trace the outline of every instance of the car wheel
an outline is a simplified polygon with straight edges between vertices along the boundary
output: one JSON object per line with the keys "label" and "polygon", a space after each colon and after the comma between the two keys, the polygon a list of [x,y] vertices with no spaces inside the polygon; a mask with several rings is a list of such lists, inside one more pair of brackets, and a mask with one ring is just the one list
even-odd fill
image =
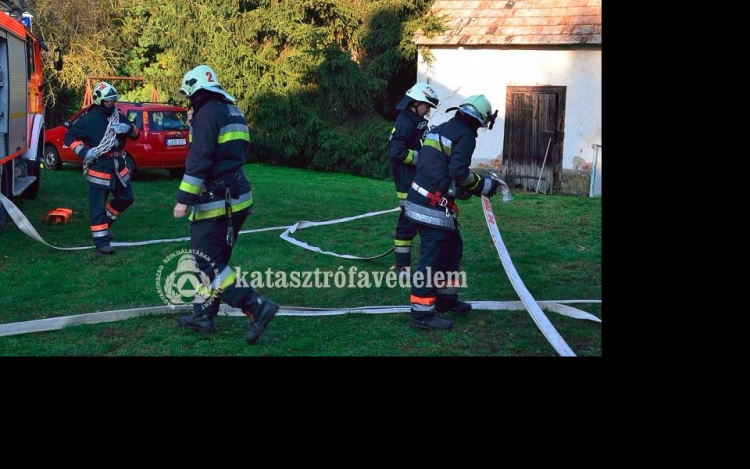
{"label": "car wheel", "polygon": [[127,153],[124,157],[127,166],[129,167],[130,171],[130,176],[131,180],[136,180],[138,176],[138,171],[135,163],[131,156]]}
{"label": "car wheel", "polygon": [[182,179],[183,176],[185,172],[185,171],[184,167],[179,169],[170,169],[168,170],[171,177],[175,179]]}
{"label": "car wheel", "polygon": [[53,170],[58,170],[61,168],[62,164],[59,153],[56,148],[52,145],[46,145],[44,150],[43,159],[43,163],[46,169]]}

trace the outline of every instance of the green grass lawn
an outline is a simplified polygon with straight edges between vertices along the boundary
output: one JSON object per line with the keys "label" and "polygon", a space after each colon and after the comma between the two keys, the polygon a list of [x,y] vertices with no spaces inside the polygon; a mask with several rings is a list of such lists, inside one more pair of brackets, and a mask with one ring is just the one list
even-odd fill
{"label": "green grass lawn", "polygon": [[[424,331],[408,328],[408,313],[277,316],[255,347],[245,344],[246,318],[232,315],[217,317],[217,333],[206,336],[176,326],[178,311],[165,308],[163,312],[105,323],[76,325],[57,330],[0,336],[0,356],[557,356],[527,311],[475,311],[467,315],[446,314],[455,323],[451,331]],[[0,235],[0,280],[6,288],[0,300],[0,325],[80,314],[164,305],[157,286],[157,271],[171,253],[190,247],[188,240],[119,248],[114,256],[100,256],[92,249],[62,251],[40,244],[12,225]],[[514,192],[514,201],[507,206],[492,198],[502,237],[523,283],[536,300],[601,300],[601,198]],[[300,221],[325,221],[396,208],[393,183],[339,174],[251,164],[245,167],[254,189],[255,208],[242,230],[285,227]],[[43,171],[40,194],[36,200],[14,199],[45,241],[57,247],[90,246],[87,187],[79,168],[65,166],[61,171]],[[251,272],[335,272],[355,269],[372,274],[391,270],[393,254],[371,260],[349,260],[305,250],[280,238],[282,229],[241,234],[231,261],[251,278]],[[165,171],[143,172],[134,183],[136,201],[113,227],[117,243],[189,237],[187,220],[172,217],[178,182]],[[478,198],[460,202],[465,251],[462,268],[467,273],[467,287],[459,294],[463,300],[519,301],[490,238]],[[292,236],[323,250],[363,257],[377,256],[391,248],[397,212],[300,230]],[[283,306],[344,309],[368,306],[409,306],[409,289],[382,286],[367,288],[286,288],[274,286],[259,288],[261,293]],[[544,311],[557,330],[577,356],[602,356],[602,324]],[[50,225],[41,221],[47,212],[61,206],[75,210],[71,223]],[[601,302],[571,304],[601,319]],[[418,237],[412,264],[417,265]]]}

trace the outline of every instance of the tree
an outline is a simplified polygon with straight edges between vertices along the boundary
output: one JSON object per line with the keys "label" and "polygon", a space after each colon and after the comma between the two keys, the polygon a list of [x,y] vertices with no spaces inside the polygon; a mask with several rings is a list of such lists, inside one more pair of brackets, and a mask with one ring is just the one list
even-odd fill
{"label": "tree", "polygon": [[[66,69],[47,78],[54,96],[61,97],[83,90],[87,74],[117,74],[145,76],[149,87],[157,88],[159,95],[175,99],[183,73],[204,62],[216,70],[224,87],[237,98],[252,127],[252,160],[386,177],[389,169],[383,157],[387,133],[394,117],[393,108],[416,78],[416,50],[411,40],[416,29],[432,21],[424,16],[433,1],[429,0],[202,0],[29,0],[39,17],[38,26],[48,31],[48,41],[66,52]],[[362,135],[372,136],[363,142]]]}
{"label": "tree", "polygon": [[49,106],[54,106],[58,97],[65,95],[67,90],[74,89],[84,90],[87,75],[117,75],[125,57],[124,51],[130,50],[131,42],[122,36],[123,20],[127,12],[124,5],[131,6],[134,0],[27,0],[27,7],[34,16],[34,30],[40,32],[50,49],[61,47],[65,55],[65,64],[63,70],[54,72],[51,54],[46,54],[43,59],[48,87],[45,98]]}

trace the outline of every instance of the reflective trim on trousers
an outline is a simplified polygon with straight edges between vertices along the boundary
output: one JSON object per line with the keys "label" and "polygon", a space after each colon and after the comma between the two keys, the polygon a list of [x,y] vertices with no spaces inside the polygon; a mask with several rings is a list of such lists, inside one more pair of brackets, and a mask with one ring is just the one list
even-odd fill
{"label": "reflective trim on trousers", "polygon": [[236,275],[233,269],[227,264],[222,270],[214,279],[212,283],[212,288],[220,292],[225,291],[228,286],[235,282]]}
{"label": "reflective trim on trousers", "polygon": [[130,180],[130,173],[129,169],[126,164],[123,168],[119,169],[119,163],[117,159],[114,160],[116,173],[123,186],[126,186]]}
{"label": "reflective trim on trousers", "polygon": [[412,294],[410,295],[411,309],[413,312],[426,313],[433,313],[435,309],[436,297],[432,296],[428,297],[420,297]]}
{"label": "reflective trim on trousers", "polygon": [[96,231],[92,231],[92,237],[95,238],[106,237],[110,235],[110,232],[107,228],[106,230]]}

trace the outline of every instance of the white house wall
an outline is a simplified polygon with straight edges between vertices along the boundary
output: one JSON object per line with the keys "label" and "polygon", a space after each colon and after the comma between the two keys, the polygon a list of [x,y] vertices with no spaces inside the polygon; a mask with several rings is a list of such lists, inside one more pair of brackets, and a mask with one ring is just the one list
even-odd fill
{"label": "white house wall", "polygon": [[472,164],[493,160],[502,155],[507,86],[566,86],[565,123],[563,149],[563,169],[574,169],[574,157],[580,157],[587,163],[593,163],[593,145],[602,145],[602,114],[601,51],[479,49],[458,47],[454,48],[435,48],[431,50],[434,60],[430,67],[425,63],[420,52],[417,70],[417,81],[428,83],[436,89],[440,98],[439,108],[430,114],[430,125],[437,125],[449,119],[454,113],[445,113],[446,109],[457,106],[465,97],[476,94],[484,94],[498,111],[498,116],[493,130],[480,130]]}

